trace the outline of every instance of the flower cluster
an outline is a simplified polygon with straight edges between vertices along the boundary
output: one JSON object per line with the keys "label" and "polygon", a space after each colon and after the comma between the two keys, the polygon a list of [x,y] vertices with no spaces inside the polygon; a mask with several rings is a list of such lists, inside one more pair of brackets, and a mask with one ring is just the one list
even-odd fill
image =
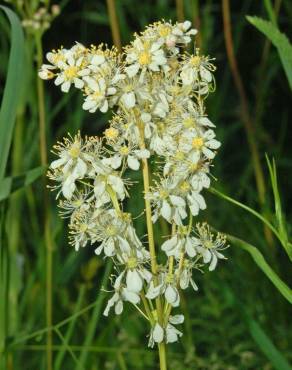
{"label": "flower cluster", "polygon": [[[225,258],[221,252],[225,247],[225,237],[221,234],[213,235],[206,223],[193,225],[193,217],[206,208],[202,190],[210,186],[210,166],[221,143],[215,138],[214,125],[206,114],[204,101],[209,93],[214,90],[214,66],[208,56],[201,56],[198,48],[193,55],[183,51],[197,31],[191,28],[190,22],[176,23],[161,21],[148,26],[144,32],[135,35],[134,41],[119,54],[115,48],[108,49],[105,45],[86,47],[78,43],[69,49],[62,48],[48,53],[47,58],[50,64],[44,64],[39,72],[39,76],[44,79],[53,79],[63,92],[68,92],[72,86],[82,91],[84,96],[83,109],[93,113],[97,111],[106,112],[109,108],[113,108],[113,116],[102,137],[81,138],[80,133],[66,138],[54,147],[54,152],[59,158],[51,163],[48,177],[56,182],[62,217],[69,217],[70,241],[76,250],[89,244],[96,244],[95,253],[114,260],[116,274],[112,277],[113,294],[103,312],[107,316],[112,308],[116,314],[122,314],[124,302],[131,302],[150,322],[149,346],[163,342],[169,343],[177,341],[182,334],[174,325],[183,323],[183,315],[171,315],[173,309],[180,305],[180,291],[192,286],[194,290],[199,290],[193,278],[193,271],[207,265],[210,271],[214,270],[219,259]],[[131,182],[126,176],[127,169],[135,171],[143,169],[145,213],[147,219],[149,250],[142,243],[136,233],[131,215],[123,210],[123,201],[129,194]],[[160,218],[171,225],[171,235],[166,236],[159,256],[162,260],[157,263],[151,225]],[[149,187],[148,160],[151,156],[154,169]]]}
{"label": "flower cluster", "polygon": [[[59,15],[61,10],[59,6],[60,5],[55,4],[54,6],[53,4],[49,10],[47,7],[41,7],[34,12],[33,13],[33,14],[26,17],[22,20],[22,25],[29,31],[33,32],[38,31],[42,31],[42,32],[48,29],[53,20]],[[24,5],[22,4],[19,6],[21,7]]]}

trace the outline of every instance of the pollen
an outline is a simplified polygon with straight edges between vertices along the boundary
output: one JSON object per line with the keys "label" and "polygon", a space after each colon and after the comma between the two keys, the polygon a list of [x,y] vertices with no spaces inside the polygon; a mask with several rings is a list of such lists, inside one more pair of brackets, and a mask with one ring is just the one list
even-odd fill
{"label": "pollen", "polygon": [[69,151],[69,155],[73,158],[78,158],[80,154],[80,144],[78,142],[74,142]]}
{"label": "pollen", "polygon": [[146,65],[150,64],[151,60],[151,56],[149,52],[147,51],[143,51],[145,52],[140,53],[139,58],[138,60],[140,65]]}
{"label": "pollen", "polygon": [[163,25],[159,28],[158,32],[161,37],[165,37],[169,35],[171,32],[171,28],[168,26]]}
{"label": "pollen", "polygon": [[180,190],[183,192],[188,192],[190,189],[190,184],[186,181],[184,181],[180,186]]}
{"label": "pollen", "polygon": [[120,154],[123,155],[128,155],[130,150],[129,149],[127,146],[122,146],[120,149]]}
{"label": "pollen", "polygon": [[113,140],[117,138],[119,134],[119,131],[116,129],[112,127],[110,128],[105,130],[105,135],[107,139],[111,139]]}
{"label": "pollen", "polygon": [[129,269],[133,269],[137,267],[137,261],[136,257],[130,257],[127,262],[127,265]]}
{"label": "pollen", "polygon": [[76,66],[71,66],[67,68],[64,72],[64,74],[67,80],[70,80],[76,77],[78,72],[78,67]]}
{"label": "pollen", "polygon": [[190,59],[190,63],[195,67],[199,67],[199,66],[201,62],[201,57],[199,56],[194,56]]}
{"label": "pollen", "polygon": [[194,148],[199,150],[200,149],[201,149],[204,144],[203,138],[201,137],[197,137],[192,140],[192,145]]}
{"label": "pollen", "polygon": [[88,227],[88,225],[84,223],[82,224],[81,224],[79,228],[81,233],[82,231],[83,233],[87,231]]}

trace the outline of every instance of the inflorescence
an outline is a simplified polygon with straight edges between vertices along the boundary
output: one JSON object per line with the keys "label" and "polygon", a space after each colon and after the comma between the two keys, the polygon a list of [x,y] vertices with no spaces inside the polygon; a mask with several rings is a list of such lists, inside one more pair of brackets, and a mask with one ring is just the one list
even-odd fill
{"label": "inflorescence", "polygon": [[[52,162],[48,174],[58,192],[61,215],[69,218],[70,242],[76,249],[98,243],[94,253],[113,259],[117,275],[112,278],[113,294],[106,306],[104,315],[108,315],[112,308],[117,315],[122,314],[124,301],[132,303],[146,316],[150,323],[149,347],[164,341],[168,343],[175,342],[183,334],[174,326],[182,323],[184,318],[181,314],[171,315],[172,309],[180,305],[180,291],[192,286],[194,290],[198,289],[193,277],[193,269],[199,270],[206,264],[210,271],[214,270],[219,259],[225,258],[221,252],[226,248],[225,237],[221,234],[213,235],[207,223],[193,225],[193,217],[207,207],[201,190],[210,186],[210,166],[221,143],[215,138],[214,125],[206,115],[204,101],[215,85],[213,74],[215,68],[209,56],[202,56],[197,48],[194,55],[187,53],[186,48],[198,31],[191,29],[191,22],[174,23],[162,21],[150,25],[119,53],[115,48],[108,49],[106,45],[86,47],[77,42],[71,49],[61,48],[48,53],[47,58],[50,64],[44,64],[39,72],[41,79],[55,79],[54,83],[67,93],[72,86],[83,91],[84,101],[82,107],[90,112],[113,110],[113,116],[102,137],[69,136],[55,146],[54,151],[58,158]],[[160,218],[171,224],[172,231],[161,246],[163,253],[155,272],[151,263],[152,256],[136,234],[131,214],[123,211],[123,201],[129,194],[131,183],[125,176],[125,171],[129,169],[136,171],[144,167],[150,157],[155,165],[151,186],[144,196],[151,206],[153,224]],[[161,302],[163,313],[162,320],[157,313],[157,298]]]}

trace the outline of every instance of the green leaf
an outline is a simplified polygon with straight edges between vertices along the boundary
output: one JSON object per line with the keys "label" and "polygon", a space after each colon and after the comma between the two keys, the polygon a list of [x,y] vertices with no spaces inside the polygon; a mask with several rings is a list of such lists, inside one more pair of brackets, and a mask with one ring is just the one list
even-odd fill
{"label": "green leaf", "polygon": [[280,278],[269,265],[262,254],[257,248],[246,242],[238,238],[231,235],[227,235],[227,238],[233,243],[237,245],[250,254],[254,261],[282,295],[286,298],[288,302],[292,304],[292,291],[289,286],[287,286],[285,282],[283,282]]}
{"label": "green leaf", "polygon": [[228,286],[227,291],[230,298],[231,298],[230,302],[235,305],[241,314],[243,319],[247,326],[252,337],[258,346],[268,359],[276,370],[292,370],[292,369],[288,362],[281,352],[278,349],[270,338],[261,326],[250,314],[247,306],[242,302],[238,298]]}
{"label": "green leaf", "polygon": [[9,59],[7,76],[0,111],[0,181],[4,178],[12,137],[19,100],[20,100],[22,85],[24,70],[23,72],[24,49],[24,37],[20,21],[14,12],[5,6],[0,6],[0,8],[4,11],[8,18],[11,26],[11,46]]}
{"label": "green leaf", "polygon": [[289,364],[286,359],[282,354],[277,348],[261,327],[256,321],[249,317],[247,317],[247,322],[251,335],[259,347],[273,365],[276,370],[292,370],[291,366]]}
{"label": "green leaf", "polygon": [[247,20],[268,38],[277,49],[284,69],[291,89],[292,89],[292,46],[289,40],[285,34],[281,33],[277,27],[270,22],[257,17],[247,16]]}
{"label": "green leaf", "polygon": [[267,155],[266,154],[266,158],[268,166],[272,187],[274,199],[275,217],[277,222],[277,226],[281,240],[281,245],[282,244],[291,261],[292,261],[292,250],[291,245],[288,240],[288,234],[284,216],[282,209],[280,193],[278,187],[277,172],[275,160],[273,159],[272,164]]}
{"label": "green leaf", "polygon": [[44,172],[45,171],[45,167],[41,166],[28,171],[24,174],[13,177],[7,177],[2,180],[2,182],[0,179],[0,201],[2,201],[10,196],[10,194],[24,187],[29,185],[39,178]]}

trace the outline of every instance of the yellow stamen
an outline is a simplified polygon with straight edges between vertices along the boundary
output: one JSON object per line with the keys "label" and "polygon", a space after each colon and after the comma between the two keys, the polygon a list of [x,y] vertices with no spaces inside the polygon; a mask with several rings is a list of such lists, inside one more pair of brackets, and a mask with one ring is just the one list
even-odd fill
{"label": "yellow stamen", "polygon": [[199,150],[200,149],[201,149],[204,144],[203,138],[201,137],[197,137],[192,140],[192,145],[194,148]]}
{"label": "yellow stamen", "polygon": [[151,60],[151,56],[149,52],[148,51],[144,51],[140,53],[139,58],[138,60],[140,65],[146,65],[150,64]]}
{"label": "yellow stamen", "polygon": [[113,140],[117,138],[119,134],[119,131],[116,129],[112,127],[105,130],[105,135],[107,139],[111,139]]}
{"label": "yellow stamen", "polygon": [[64,72],[65,78],[68,80],[70,80],[76,77],[78,72],[78,67],[76,66],[71,66],[67,68],[66,69]]}

